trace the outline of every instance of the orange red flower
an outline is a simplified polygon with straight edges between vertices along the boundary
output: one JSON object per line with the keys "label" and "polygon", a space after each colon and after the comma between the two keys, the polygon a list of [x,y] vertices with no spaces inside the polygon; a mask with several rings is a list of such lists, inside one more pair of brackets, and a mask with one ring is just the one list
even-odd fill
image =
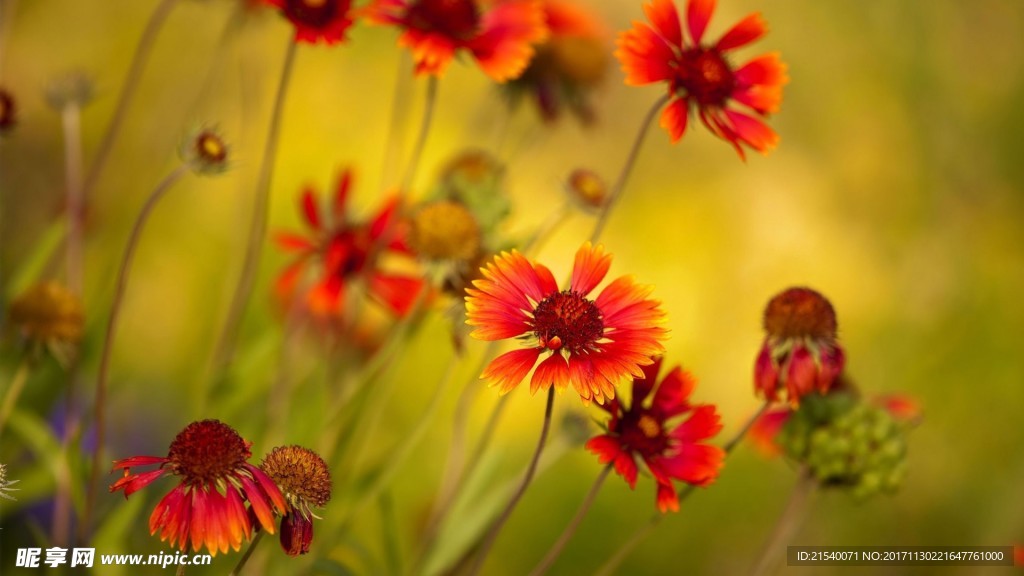
{"label": "orange red flower", "polygon": [[[686,38],[673,0],[653,0],[643,7],[651,25],[635,21],[631,29],[620,34],[616,54],[626,75],[626,83],[633,86],[666,81],[671,99],[661,114],[660,125],[668,131],[672,142],[680,141],[686,130],[690,114],[694,112],[711,132],[732,144],[741,158],[746,156],[741,144],[765,154],[777,145],[779,136],[758,118],[778,111],[782,98],[782,86],[788,82],[786,67],[777,53],[764,54],[737,68],[728,59],[728,52],[757,40],[766,33],[768,27],[759,13],[751,14],[735,25],[713,44],[704,44],[704,34],[715,8],[716,0],[689,0],[687,4]],[[744,106],[757,115],[752,115],[737,108],[736,104]]]}
{"label": "orange red flower", "polygon": [[[274,534],[274,514],[284,514],[287,504],[281,492],[265,473],[247,461],[251,456],[250,443],[242,439],[233,428],[216,420],[204,420],[190,424],[172,440],[167,457],[138,456],[116,461],[112,469],[124,469],[124,476],[110,487],[111,492],[123,490],[126,498],[164,475],[181,476],[181,482],[160,501],[150,516],[149,525],[151,535],[159,532],[161,540],[184,551],[199,552],[204,546],[212,556],[230,549],[239,550],[243,540],[249,540],[254,530],[260,527]],[[130,475],[130,468],[159,464],[159,469]],[[251,520],[245,501],[256,520]]]}
{"label": "orange red flower", "polygon": [[652,288],[639,285],[629,276],[620,277],[609,284],[593,299],[588,298],[609,271],[612,257],[602,248],[587,242],[577,251],[569,287],[561,291],[548,268],[528,260],[517,251],[503,252],[481,270],[485,278],[473,282],[474,288],[467,289],[467,324],[475,327],[471,335],[477,339],[493,341],[519,337],[531,344],[528,348],[508,352],[494,359],[484,371],[481,377],[500,387],[501,394],[509,392],[525,379],[543,353],[549,354],[535,369],[530,383],[531,393],[554,386],[561,389],[571,384],[586,403],[593,399],[600,403],[615,396],[614,386],[627,376],[642,377],[641,367],[652,362],[651,357],[662,352],[666,331],[661,325],[665,315],[658,301],[648,298]]}
{"label": "orange red flower", "polygon": [[503,82],[520,75],[534,53],[533,44],[543,40],[547,34],[539,0],[374,0],[369,9],[370,18],[379,23],[395,25],[403,30],[399,44],[412,50],[417,74],[442,75],[458,51],[468,52],[477,62],[486,74],[498,82]]}
{"label": "orange red flower", "polygon": [[322,316],[338,315],[342,312],[346,294],[351,284],[366,275],[369,294],[400,316],[408,312],[424,284],[418,277],[380,272],[377,267],[378,260],[384,253],[413,256],[405,241],[405,230],[397,220],[397,201],[387,201],[370,222],[356,222],[351,220],[347,205],[353,178],[352,170],[345,170],[339,180],[334,197],[327,208],[322,209],[312,189],[308,188],[302,192],[300,207],[309,231],[305,234],[284,232],[276,234],[276,242],[283,249],[297,255],[278,277],[276,285],[277,294],[285,302],[292,302],[300,288],[302,276],[311,265],[319,264],[314,284],[304,292],[309,311]]}
{"label": "orange red flower", "polygon": [[655,384],[662,362],[660,357],[654,363],[644,367],[642,377],[634,378],[630,405],[626,408],[618,398],[602,407],[611,414],[606,433],[590,439],[585,447],[597,455],[602,463],[613,463],[615,471],[634,489],[638,473],[637,458],[643,460],[657,483],[657,507],[661,512],[678,511],[678,496],[672,481],[677,480],[698,486],[706,486],[715,480],[724,463],[725,453],[723,449],[703,442],[717,434],[722,427],[715,405],[691,405],[689,398],[695,388],[696,380],[678,366],[669,371],[659,384]]}
{"label": "orange red flower", "polygon": [[267,4],[277,7],[281,12],[295,27],[295,41],[314,44],[323,41],[328,44],[334,44],[345,40],[345,33],[354,21],[350,13],[352,0],[264,0]]}

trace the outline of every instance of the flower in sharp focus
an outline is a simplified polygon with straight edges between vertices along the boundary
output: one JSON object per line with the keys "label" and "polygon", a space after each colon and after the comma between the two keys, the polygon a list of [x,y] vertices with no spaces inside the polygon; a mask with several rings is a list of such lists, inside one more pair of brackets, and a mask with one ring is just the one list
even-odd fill
{"label": "flower in sharp focus", "polygon": [[[111,492],[123,490],[126,497],[165,475],[180,476],[180,483],[160,501],[150,516],[149,524],[150,532],[184,552],[197,552],[204,547],[213,555],[230,549],[238,550],[244,540],[251,538],[254,527],[244,504],[247,500],[258,525],[270,533],[274,533],[274,513],[285,514],[287,504],[279,489],[264,472],[246,461],[251,457],[250,443],[242,439],[233,428],[216,420],[205,420],[191,423],[174,438],[166,457],[138,456],[116,461],[112,469],[124,469],[124,477],[109,487]],[[159,464],[159,469],[130,475],[130,468]]]}
{"label": "flower in sharp focus", "polygon": [[689,115],[693,112],[712,133],[732,144],[742,159],[746,156],[741,144],[765,154],[777,145],[779,136],[758,118],[735,107],[741,104],[761,117],[777,112],[782,100],[782,88],[788,81],[786,66],[775,52],[759,56],[736,68],[728,59],[728,52],[752,42],[766,33],[768,27],[759,13],[751,14],[732,27],[714,44],[703,43],[704,33],[715,7],[716,0],[688,0],[686,30],[690,38],[685,38],[678,13],[672,0],[653,0],[643,7],[651,24],[633,22],[633,28],[620,34],[616,54],[626,75],[626,83],[633,86],[666,81],[671,99],[661,114],[660,125],[668,131],[673,142],[677,142],[686,132]]}
{"label": "flower in sharp focus", "polygon": [[755,364],[755,390],[771,401],[777,400],[779,388],[785,389],[788,401],[795,406],[799,404],[800,398],[812,392],[825,393],[831,388],[844,367],[845,355],[837,340],[837,325],[835,312],[830,302],[819,293],[808,288],[797,287],[788,289],[774,297],[767,305],[764,317],[764,327],[767,334]]}
{"label": "flower in sharp focus", "polygon": [[215,128],[205,127],[190,132],[183,140],[179,149],[179,154],[182,159],[194,172],[204,175],[211,175],[218,174],[226,170],[228,166],[228,158],[230,150],[223,137]]}
{"label": "flower in sharp focus", "polygon": [[20,490],[17,488],[10,488],[20,480],[7,480],[7,470],[5,464],[0,463],[0,497],[12,501],[17,500],[7,492]]}
{"label": "flower in sharp focus", "polygon": [[0,86],[0,135],[4,134],[12,129],[16,123],[17,109],[13,96],[4,88]]}
{"label": "flower in sharp focus", "polygon": [[653,364],[644,367],[642,377],[634,379],[630,404],[627,408],[618,397],[603,407],[610,415],[606,433],[590,439],[585,447],[598,456],[602,463],[613,463],[616,471],[634,489],[638,473],[637,457],[644,461],[657,483],[657,507],[661,512],[678,511],[678,496],[672,481],[677,480],[698,486],[706,486],[715,480],[724,463],[725,453],[723,449],[703,442],[717,434],[722,427],[715,405],[691,405],[689,398],[696,385],[696,379],[678,366],[669,371],[659,384],[655,383],[662,361],[659,357]]}
{"label": "flower in sharp focus", "polygon": [[641,367],[652,362],[651,357],[662,352],[666,330],[661,326],[665,315],[658,301],[648,298],[652,288],[637,284],[630,276],[619,277],[609,284],[593,299],[588,298],[608,272],[612,257],[601,248],[587,242],[577,251],[569,287],[561,291],[547,267],[529,261],[517,251],[503,252],[483,269],[484,278],[473,283],[474,287],[466,290],[467,324],[476,328],[470,335],[481,340],[523,339],[530,347],[508,352],[494,359],[484,371],[481,377],[500,387],[501,394],[509,392],[525,378],[544,352],[549,355],[537,365],[530,383],[531,393],[554,386],[561,389],[571,384],[586,403],[593,399],[600,403],[614,397],[614,386],[627,376],[642,377]]}
{"label": "flower in sharp focus", "polygon": [[542,5],[549,36],[545,41],[537,45],[535,55],[522,75],[507,84],[513,104],[524,96],[534,101],[541,116],[548,123],[558,119],[563,109],[568,109],[585,124],[591,123],[595,117],[589,94],[602,83],[606,75],[610,58],[606,46],[608,34],[605,27],[591,12],[575,3],[564,0],[543,0]]}
{"label": "flower in sharp focus", "polygon": [[547,33],[539,0],[374,0],[369,8],[371,19],[379,23],[395,25],[404,30],[398,41],[400,45],[411,49],[416,66],[416,73],[441,76],[459,51],[468,52],[488,76],[499,82],[510,80],[522,73],[534,53],[533,45],[544,39]]}
{"label": "flower in sharp focus", "polygon": [[79,297],[61,284],[53,281],[45,281],[32,286],[12,301],[9,307],[9,317],[11,325],[18,331],[19,335],[33,346],[48,350],[60,363],[67,364],[74,354],[75,348],[83,337],[85,320],[82,303]]}
{"label": "flower in sharp focus", "polygon": [[347,29],[353,24],[354,20],[351,14],[351,0],[263,0],[268,4],[278,8],[284,17],[288,19],[295,27],[295,41],[314,44],[322,41],[328,44],[333,44],[344,41]]}
{"label": "flower in sharp focus", "polygon": [[328,466],[319,455],[308,449],[295,445],[275,448],[261,461],[260,467],[279,487],[288,503],[288,509],[281,522],[280,540],[282,547],[288,555],[295,556],[308,553],[313,537],[313,518],[318,518],[311,509],[323,507],[331,498],[332,485]]}
{"label": "flower in sharp focus", "polygon": [[292,302],[300,288],[302,276],[313,263],[318,264],[315,280],[311,288],[301,288],[310,311],[319,316],[334,316],[342,313],[346,292],[361,278],[367,279],[369,294],[399,315],[404,315],[410,310],[424,282],[418,277],[380,272],[376,263],[386,254],[413,256],[405,241],[406,232],[403,224],[397,221],[397,200],[388,201],[369,223],[351,220],[347,204],[353,178],[352,170],[345,170],[339,180],[335,195],[326,209],[322,209],[312,189],[305,189],[300,200],[301,209],[308,228],[307,234],[279,233],[275,239],[282,249],[295,253],[296,257],[277,278],[276,293],[285,302]]}

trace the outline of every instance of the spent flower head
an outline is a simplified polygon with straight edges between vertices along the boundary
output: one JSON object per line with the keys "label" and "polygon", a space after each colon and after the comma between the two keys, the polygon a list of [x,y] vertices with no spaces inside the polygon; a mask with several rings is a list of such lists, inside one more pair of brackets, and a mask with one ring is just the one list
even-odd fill
{"label": "spent flower head", "polygon": [[622,276],[611,282],[594,298],[589,297],[608,273],[612,258],[603,248],[587,242],[577,251],[569,286],[560,290],[548,267],[528,261],[519,251],[503,252],[481,270],[485,278],[473,282],[466,299],[467,324],[476,328],[470,335],[478,339],[492,341],[517,338],[529,346],[502,354],[487,366],[481,377],[498,386],[502,394],[509,392],[523,381],[542,355],[547,355],[536,368],[530,382],[531,393],[554,386],[561,390],[571,384],[585,403],[593,399],[600,403],[615,396],[615,385],[628,376],[643,377],[641,367],[652,362],[651,357],[662,352],[666,331],[662,326],[664,314],[659,301],[648,298],[652,289],[638,284],[629,276]]}
{"label": "spent flower head", "polygon": [[467,261],[478,255],[482,241],[480,227],[473,213],[462,203],[450,200],[441,200],[427,203],[417,208],[410,219],[409,238],[410,247],[419,255],[430,260],[457,261]]}
{"label": "spent flower head", "polygon": [[290,557],[308,553],[313,537],[313,518],[317,518],[312,508],[321,508],[331,499],[332,485],[328,466],[318,454],[304,447],[292,445],[274,448],[261,462],[260,467],[280,489],[288,504],[287,511],[282,518],[281,524],[280,541],[283,549]]}
{"label": "spent flower head", "polygon": [[[204,420],[191,423],[173,439],[166,457],[138,456],[113,462],[113,470],[124,469],[124,477],[110,486],[111,493],[123,489],[126,498],[161,477],[171,475],[179,477],[180,481],[157,505],[149,519],[150,533],[185,552],[197,552],[205,547],[212,556],[230,549],[238,550],[244,540],[249,540],[258,526],[274,534],[274,514],[286,514],[287,502],[274,482],[259,468],[249,463],[251,443],[246,441],[231,427],[217,420]],[[159,464],[158,469],[130,475],[130,468]]]}
{"label": "spent flower head", "polygon": [[20,480],[8,480],[7,475],[7,469],[5,464],[0,463],[0,497],[12,501],[17,500],[8,492],[20,490],[17,488],[10,488]]}
{"label": "spent flower head", "polygon": [[66,365],[73,357],[76,349],[84,333],[84,311],[80,298],[60,283],[53,281],[45,281],[33,285],[10,303],[8,316],[11,324],[22,338],[35,350],[47,350],[61,363]]}
{"label": "spent flower head", "polygon": [[[729,53],[758,39],[767,32],[767,26],[759,12],[749,15],[732,27],[714,43],[704,42],[705,31],[715,8],[716,0],[688,0],[686,8],[686,37],[673,0],[653,0],[643,6],[650,24],[635,21],[631,29],[620,34],[616,54],[626,75],[625,83],[634,86],[664,81],[667,85],[670,100],[661,115],[660,123],[668,132],[673,143],[679,141],[686,131],[689,117],[693,114],[714,134],[732,144],[741,158],[745,158],[744,145],[765,154],[777,146],[779,136],[759,118],[777,112],[782,101],[782,88],[788,81],[786,66],[775,52],[762,55],[738,67],[730,62]],[[743,111],[741,105],[756,115]]]}

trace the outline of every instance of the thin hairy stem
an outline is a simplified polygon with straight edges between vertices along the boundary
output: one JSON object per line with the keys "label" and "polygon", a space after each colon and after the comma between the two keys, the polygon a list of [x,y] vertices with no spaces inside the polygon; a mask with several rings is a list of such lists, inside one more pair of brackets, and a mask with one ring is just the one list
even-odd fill
{"label": "thin hairy stem", "polygon": [[83,294],[83,237],[84,203],[82,180],[81,109],[77,102],[70,102],[63,107],[61,114],[64,144],[67,219],[66,264],[67,284],[69,289],[77,295]]}
{"label": "thin hairy stem", "polygon": [[561,535],[542,560],[531,572],[529,576],[540,576],[546,573],[557,559],[567,544],[573,536],[592,505],[604,482],[613,468],[613,464],[608,464],[600,473],[594,483],[574,517],[566,527]]}
{"label": "thin hairy stem", "polygon": [[414,182],[430,131],[436,105],[438,86],[438,76],[431,75],[428,80],[423,116],[417,137],[398,192],[399,197],[405,197]]}
{"label": "thin hairy stem", "polygon": [[18,399],[24,388],[31,370],[30,361],[27,355],[20,363],[3,398],[3,402],[0,405],[0,437],[2,437],[3,430],[9,417],[17,403]]}

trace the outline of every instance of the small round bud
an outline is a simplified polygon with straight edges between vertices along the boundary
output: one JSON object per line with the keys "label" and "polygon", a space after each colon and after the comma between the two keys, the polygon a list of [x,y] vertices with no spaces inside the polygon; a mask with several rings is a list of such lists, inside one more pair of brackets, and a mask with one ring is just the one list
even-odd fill
{"label": "small round bud", "polygon": [[585,207],[594,209],[601,208],[607,200],[608,194],[608,189],[603,179],[594,172],[587,169],[576,169],[570,174],[566,184],[566,189],[572,199],[580,203]]}
{"label": "small round bud", "polygon": [[474,216],[463,204],[453,201],[437,201],[425,205],[418,209],[412,218],[409,235],[409,243],[417,253],[426,258],[436,260],[469,260],[478,254],[481,244],[481,235],[480,228]]}
{"label": "small round bud", "polygon": [[183,161],[187,163],[196,173],[207,175],[220,173],[226,170],[229,148],[222,136],[215,128],[204,128],[195,131],[183,141],[180,152]]}
{"label": "small round bud", "polygon": [[10,321],[25,339],[42,344],[75,344],[82,338],[84,326],[84,315],[81,301],[75,294],[57,282],[48,281],[34,285],[11,302],[9,310]]}

